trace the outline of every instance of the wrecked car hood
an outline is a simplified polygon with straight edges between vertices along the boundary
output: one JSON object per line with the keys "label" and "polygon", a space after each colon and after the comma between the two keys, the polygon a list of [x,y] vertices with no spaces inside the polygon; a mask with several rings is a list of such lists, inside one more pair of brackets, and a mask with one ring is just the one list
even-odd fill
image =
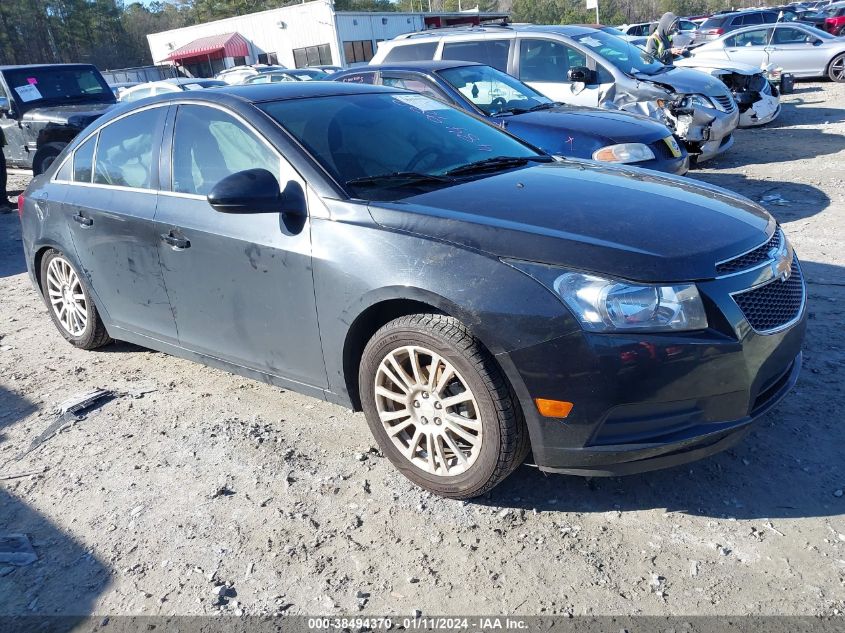
{"label": "wrecked car hood", "polygon": [[762,69],[753,65],[734,61],[700,58],[687,58],[674,61],[674,65],[699,70],[713,74],[733,73],[749,75],[753,75],[762,72]]}
{"label": "wrecked car hood", "polygon": [[724,85],[719,80],[700,71],[689,68],[674,67],[670,70],[653,75],[637,74],[633,76],[638,80],[663,86],[679,94],[702,94],[708,96],[724,95],[725,91]]}
{"label": "wrecked car hood", "polygon": [[774,222],[766,211],[750,201],[722,189],[646,170],[605,166],[582,160],[567,160],[563,162],[526,167],[412,196],[396,202],[372,202],[369,210],[375,222],[384,227],[455,243],[500,257],[520,259],[609,274],[636,281],[658,283],[714,278],[716,262],[738,255],[762,243]]}

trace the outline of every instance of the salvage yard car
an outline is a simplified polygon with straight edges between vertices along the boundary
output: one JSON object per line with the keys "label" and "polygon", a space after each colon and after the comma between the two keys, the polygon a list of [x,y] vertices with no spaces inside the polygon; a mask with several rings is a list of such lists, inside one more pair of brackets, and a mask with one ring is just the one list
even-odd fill
{"label": "salvage yard car", "polygon": [[411,90],[451,104],[482,117],[551,154],[625,164],[683,175],[689,169],[689,156],[666,126],[652,119],[620,111],[572,106],[554,102],[513,77],[492,67],[473,63],[440,61],[361,67],[336,74],[331,79],[335,81],[378,84]]}
{"label": "salvage yard car", "polygon": [[806,291],[798,258],[775,220],[757,204],[724,190],[647,170],[551,157],[472,115],[420,94],[385,87],[333,82],[295,82],[156,96],[109,113],[80,135],[18,201],[27,269],[61,335],[78,348],[94,349],[118,338],[362,410],[383,452],[402,473],[422,487],[448,497],[469,498],[486,493],[530,455],[542,470],[587,475],[627,474],[689,462],[732,446],[748,433],[752,420],[771,409],[796,382],[806,319]]}
{"label": "salvage yard car", "polygon": [[44,171],[67,144],[84,128],[116,103],[114,93],[95,66],[84,64],[56,64],[25,66],[0,66],[0,126],[8,143],[4,150],[7,163],[12,167],[30,169],[37,175]]}
{"label": "salvage yard car", "polygon": [[739,117],[735,102],[722,82],[694,71],[666,66],[647,53],[616,35],[583,26],[549,26],[515,25],[433,30],[405,35],[380,44],[371,65],[430,59],[455,60],[487,64],[513,75],[551,99],[573,105],[614,108],[655,118],[668,126],[684,143],[691,156],[702,162],[730,148]]}
{"label": "salvage yard car", "polygon": [[773,65],[796,77],[827,77],[834,82],[845,82],[845,38],[837,37],[808,25],[793,22],[791,23],[741,29],[692,50],[693,59],[697,60],[710,58],[740,62],[758,67]]}

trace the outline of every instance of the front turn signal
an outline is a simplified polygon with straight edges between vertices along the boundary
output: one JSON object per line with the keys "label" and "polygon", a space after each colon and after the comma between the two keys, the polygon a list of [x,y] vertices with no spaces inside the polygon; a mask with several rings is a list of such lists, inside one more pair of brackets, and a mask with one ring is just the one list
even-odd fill
{"label": "front turn signal", "polygon": [[535,398],[534,401],[537,408],[540,414],[545,417],[558,418],[567,418],[573,407],[573,403],[565,401],[552,400],[540,398]]}

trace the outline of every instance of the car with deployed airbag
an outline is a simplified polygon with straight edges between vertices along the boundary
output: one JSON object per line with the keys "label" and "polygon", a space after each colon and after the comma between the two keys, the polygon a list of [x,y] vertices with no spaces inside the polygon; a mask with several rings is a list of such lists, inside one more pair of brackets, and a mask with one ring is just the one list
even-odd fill
{"label": "car with deployed airbag", "polygon": [[799,261],[784,232],[761,206],[724,190],[653,171],[552,157],[502,130],[436,99],[392,88],[332,82],[294,82],[159,95],[108,113],[78,136],[18,200],[28,273],[59,333],[74,346],[90,350],[120,339],[364,411],[370,429],[390,462],[416,484],[446,497],[469,498],[486,493],[528,458],[541,470],[586,475],[628,474],[685,463],[733,446],[748,433],[754,420],[776,406],[798,379],[806,318],[806,290]]}

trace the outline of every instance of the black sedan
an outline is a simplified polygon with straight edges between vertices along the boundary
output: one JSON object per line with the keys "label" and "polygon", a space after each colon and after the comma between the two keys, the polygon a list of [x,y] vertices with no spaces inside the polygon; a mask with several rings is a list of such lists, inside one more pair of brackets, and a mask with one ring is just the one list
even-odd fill
{"label": "black sedan", "polygon": [[688,171],[689,163],[688,153],[665,125],[653,119],[621,111],[572,106],[552,101],[518,79],[489,66],[465,62],[443,61],[418,62],[364,67],[335,74],[330,78],[335,81],[383,85],[411,90],[443,101],[489,120],[550,154],[631,165],[682,175]]}
{"label": "black sedan", "polygon": [[362,410],[385,455],[411,480],[441,495],[462,499],[484,494],[530,455],[542,470],[594,475],[631,473],[687,462],[731,446],[747,433],[753,419],[771,409],[795,383],[800,368],[806,292],[798,259],[774,219],[759,206],[724,190],[645,170],[553,158],[478,118],[426,96],[388,88],[329,82],[291,82],[157,96],[110,112],[77,137],[44,174],[33,179],[19,204],[27,270],[60,333],[74,346],[92,350],[117,338]]}

